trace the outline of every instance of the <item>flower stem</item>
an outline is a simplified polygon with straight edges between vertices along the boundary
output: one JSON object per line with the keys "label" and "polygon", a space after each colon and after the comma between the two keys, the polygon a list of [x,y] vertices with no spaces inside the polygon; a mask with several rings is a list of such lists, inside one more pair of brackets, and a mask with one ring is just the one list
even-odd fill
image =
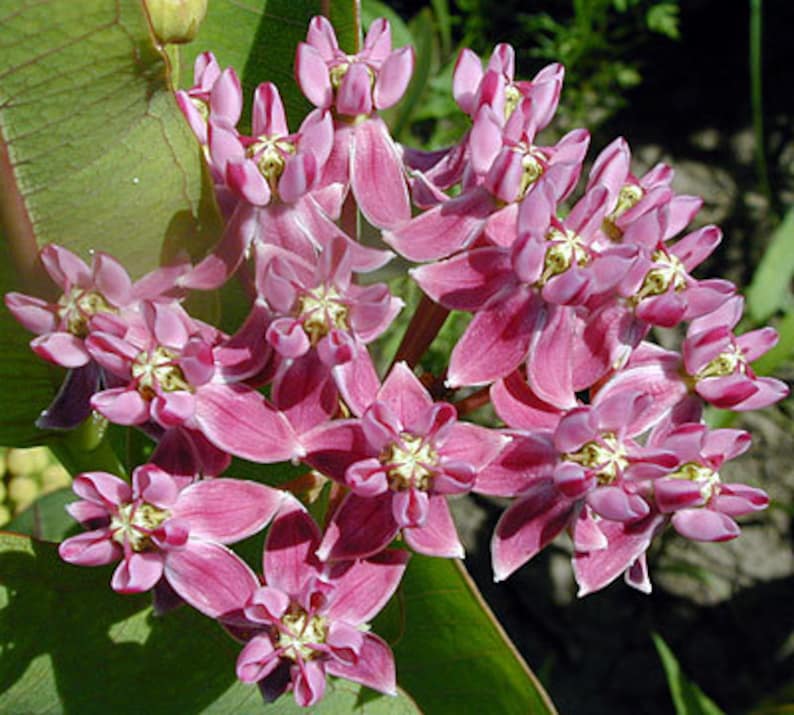
{"label": "flower stem", "polygon": [[396,352],[392,365],[400,361],[405,361],[412,368],[416,366],[439,332],[450,311],[423,294],[420,302],[406,330],[402,340]]}

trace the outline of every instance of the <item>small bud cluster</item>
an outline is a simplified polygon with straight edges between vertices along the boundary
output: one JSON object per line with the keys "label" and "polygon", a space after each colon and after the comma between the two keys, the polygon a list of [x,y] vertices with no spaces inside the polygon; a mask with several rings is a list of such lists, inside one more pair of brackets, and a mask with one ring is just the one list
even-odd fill
{"label": "small bud cluster", "polygon": [[[196,61],[194,86],[176,97],[207,159],[226,227],[220,240],[203,261],[159,269],[134,283],[114,258],[97,252],[90,266],[62,247],[46,246],[40,260],[63,294],[56,302],[16,293],[5,296],[10,311],[36,336],[31,347],[43,358],[70,369],[63,389],[38,422],[43,428],[71,429],[93,414],[143,430],[158,443],[150,463],[137,467],[130,483],[100,471],[77,476],[71,514],[89,530],[61,544],[62,558],[85,566],[118,562],[111,585],[120,593],[153,590],[158,609],[182,600],[221,623],[243,643],[236,674],[272,700],[289,689],[302,707],[322,698],[327,674],[395,693],[395,668],[390,648],[367,627],[399,585],[410,551],[388,548],[397,537],[414,552],[457,559],[464,554],[446,499],[469,491],[511,499],[492,536],[494,577],[504,579],[566,530],[574,543],[573,567],[582,595],[600,589],[624,573],[629,585],[650,591],[645,554],[653,538],[668,525],[687,538],[719,542],[739,535],[735,517],[765,508],[769,500],[761,489],[722,481],[718,470],[749,447],[749,434],[737,429],[710,429],[703,420],[704,405],[748,411],[770,405],[788,393],[781,381],[755,375],[750,364],[777,341],[774,329],[735,333],[744,305],[731,282],[692,275],[722,239],[714,225],[686,232],[702,201],[671,189],[672,169],[662,164],[635,176],[627,142],[619,137],[597,155],[577,201],[569,203],[581,176],[590,135],[578,128],[551,145],[541,139],[557,108],[564,72],[560,64],[547,66],[530,81],[515,80],[513,48],[499,44],[486,65],[468,49],[460,55],[453,77],[453,96],[472,124],[456,146],[429,153],[396,144],[378,113],[401,99],[413,72],[413,50],[392,50],[388,21],[376,20],[357,55],[342,53],[330,22],[317,16],[296,53],[297,83],[316,108],[290,133],[278,89],[268,82],[255,89],[250,135],[237,128],[244,100],[237,75],[206,52]],[[418,264],[408,272],[425,293],[388,375],[378,375],[368,347],[387,330],[404,305],[385,284],[359,278],[391,261],[393,255]],[[287,491],[222,475],[234,457],[267,465],[287,461],[306,466],[308,480],[330,480],[333,487],[323,529]],[[241,270],[252,295],[248,315],[233,336],[190,316],[182,302],[188,291],[216,289]],[[449,310],[469,312],[473,318],[452,350],[445,374],[432,376],[450,400],[437,400],[412,371]],[[228,546],[268,526],[261,576],[254,573]],[[382,235],[384,247],[365,246],[346,230],[346,206],[356,208]],[[502,426],[485,427],[462,419],[477,397],[492,404]],[[683,339],[679,350],[663,349],[649,340],[651,329],[677,328]]]}

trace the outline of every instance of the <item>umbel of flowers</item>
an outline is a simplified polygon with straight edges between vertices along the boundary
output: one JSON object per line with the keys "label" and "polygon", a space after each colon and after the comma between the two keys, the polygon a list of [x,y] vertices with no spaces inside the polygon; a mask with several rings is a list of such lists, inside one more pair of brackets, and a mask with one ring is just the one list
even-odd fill
{"label": "umbel of flowers", "polygon": [[[55,302],[16,293],[6,295],[7,308],[36,336],[30,345],[40,357],[68,369],[63,388],[39,421],[45,429],[72,429],[94,411],[113,423],[137,427],[158,443],[150,462],[135,469],[131,483],[101,471],[78,475],[70,513],[88,530],[61,543],[60,554],[68,562],[90,566],[118,562],[110,586],[121,594],[152,590],[160,612],[184,600],[242,641],[236,674],[272,700],[288,690],[302,707],[322,699],[329,674],[393,694],[397,684],[391,650],[367,625],[395,592],[412,551],[443,558],[464,557],[447,499],[470,491],[511,499],[495,529],[491,546],[495,579],[507,578],[565,530],[574,544],[573,569],[583,596],[620,577],[645,593],[651,590],[645,555],[654,537],[669,525],[687,539],[722,542],[740,534],[734,518],[764,508],[769,500],[761,489],[721,481],[721,465],[749,448],[749,434],[737,429],[710,429],[703,421],[704,404],[741,411],[769,406],[787,394],[782,382],[755,375],[750,364],[775,344],[772,328],[735,334],[744,304],[731,282],[692,275],[722,239],[716,226],[686,231],[702,202],[671,189],[672,169],[662,164],[635,176],[627,141],[618,138],[597,155],[574,202],[590,136],[583,128],[544,144],[541,132],[553,119],[562,88],[563,67],[551,64],[529,81],[515,80],[513,48],[499,44],[486,64],[466,49],[455,67],[452,92],[472,125],[457,145],[431,154],[396,144],[378,113],[399,101],[413,73],[413,50],[392,48],[388,21],[373,22],[359,54],[342,53],[330,22],[316,16],[295,56],[298,84],[316,108],[290,133],[277,87],[267,82],[254,91],[251,134],[237,127],[244,100],[234,68],[221,69],[210,52],[197,58],[193,87],[176,98],[205,153],[226,225],[217,246],[199,263],[162,267],[134,283],[113,257],[96,252],[90,266],[65,248],[46,246],[40,260],[62,294]],[[404,307],[386,284],[359,278],[392,260],[392,250],[417,265],[408,272],[425,294],[388,373],[379,376],[368,349]],[[331,501],[321,526],[289,492],[224,474],[233,456],[263,464],[290,461],[332,481]],[[251,295],[249,315],[232,336],[193,317],[182,307],[187,291],[218,288],[242,269]],[[418,379],[413,369],[450,310],[472,313],[472,320],[452,350],[445,373]],[[229,546],[269,526],[260,573],[256,574]],[[351,206],[382,233],[383,247],[364,246],[346,230]],[[487,427],[464,420],[471,407],[490,401],[502,425]],[[680,350],[664,349],[649,341],[650,328],[678,328]]]}

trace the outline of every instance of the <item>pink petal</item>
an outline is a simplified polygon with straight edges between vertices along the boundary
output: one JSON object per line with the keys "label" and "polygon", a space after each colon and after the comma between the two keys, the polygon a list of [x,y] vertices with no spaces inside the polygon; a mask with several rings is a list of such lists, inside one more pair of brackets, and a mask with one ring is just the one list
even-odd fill
{"label": "pink petal", "polygon": [[478,472],[473,488],[473,492],[495,496],[510,497],[515,496],[528,489],[537,479],[551,477],[558,454],[547,434],[538,432],[524,435],[516,435],[493,462]]}
{"label": "pink petal", "polygon": [[401,160],[393,141],[384,122],[379,118],[373,117],[355,126],[351,160],[351,188],[359,204],[359,208],[367,220],[377,228],[390,229],[409,219],[411,215],[409,196]]}
{"label": "pink petal", "polygon": [[94,256],[93,265],[93,282],[100,293],[116,306],[125,306],[131,300],[132,283],[126,269],[115,259],[109,255],[98,251]]}
{"label": "pink petal", "polygon": [[368,67],[363,62],[352,62],[342,78],[336,93],[336,109],[338,114],[351,117],[368,116],[373,112],[371,75]]}
{"label": "pink petal", "polygon": [[220,119],[228,127],[234,127],[240,119],[242,108],[242,91],[239,78],[233,68],[226,68],[213,84],[209,99],[211,115],[214,120]]}
{"label": "pink petal", "polygon": [[255,683],[267,677],[283,661],[278,657],[274,656],[275,650],[269,635],[255,635],[244,647],[237,659],[236,672],[238,679],[246,683]]}
{"label": "pink petal", "polygon": [[573,344],[576,340],[573,312],[569,307],[551,305],[539,313],[540,323],[533,326],[533,335],[527,362],[527,379],[530,386],[540,399],[562,409],[573,407],[576,403],[573,384],[572,358]]}
{"label": "pink petal", "polygon": [[628,493],[618,486],[603,486],[595,489],[588,494],[586,500],[589,506],[599,515],[608,520],[626,522],[636,520],[646,516],[650,511],[648,503],[638,495]]}
{"label": "pink petal", "polygon": [[263,555],[263,569],[267,584],[284,592],[295,598],[304,591],[307,583],[319,574],[319,562],[315,554],[320,543],[321,534],[319,529],[312,518],[295,498],[286,497],[279,513],[273,523],[268,534]]}
{"label": "pink petal", "polygon": [[55,306],[39,298],[15,292],[5,294],[5,305],[19,323],[28,330],[36,334],[49,333],[55,331],[59,322]]}
{"label": "pink petal", "polygon": [[141,424],[149,419],[149,404],[136,390],[127,388],[113,388],[95,394],[91,399],[91,407],[116,425],[134,425]]}
{"label": "pink petal", "polygon": [[438,495],[434,495],[429,498],[427,516],[422,526],[403,528],[403,537],[408,545],[416,551],[425,555],[446,558],[463,558],[465,554],[457,534],[445,497]]}
{"label": "pink petal", "polygon": [[139,593],[151,589],[160,579],[163,574],[163,554],[158,552],[133,553],[123,559],[114,572],[111,582],[111,588],[120,593]]}
{"label": "pink petal", "polygon": [[678,533],[687,538],[698,541],[713,542],[720,542],[730,540],[737,537],[740,533],[740,529],[734,520],[726,514],[706,508],[694,508],[679,511],[672,515],[672,524]]}
{"label": "pink petal", "polygon": [[49,244],[40,251],[40,259],[50,277],[63,289],[74,287],[91,288],[91,273],[84,261],[71,251],[55,244]]}
{"label": "pink petal", "polygon": [[369,622],[380,611],[395,592],[402,578],[410,555],[404,550],[388,550],[366,559],[354,562],[336,581],[333,599],[326,612],[330,619],[343,621],[354,625],[358,625]]}
{"label": "pink petal", "polygon": [[492,404],[497,414],[509,427],[526,430],[555,429],[560,419],[561,410],[539,399],[527,384],[518,371],[504,378],[497,381],[491,386],[490,395]]}
{"label": "pink petal", "polygon": [[551,480],[544,480],[537,482],[530,488],[502,514],[496,526],[491,545],[492,560],[495,580],[501,582],[521,566],[532,558],[564,529],[569,522],[573,513],[573,504],[561,496]]}
{"label": "pink petal", "polygon": [[265,206],[271,202],[271,191],[265,179],[254,162],[247,159],[240,160],[230,160],[227,165],[225,176],[227,184],[236,194],[249,203],[256,206]]}
{"label": "pink petal", "polygon": [[345,402],[354,415],[361,417],[375,399],[377,392],[380,388],[380,380],[376,372],[372,359],[367,350],[358,350],[353,360],[337,366],[333,370],[334,378]]}
{"label": "pink petal", "polygon": [[323,16],[319,15],[312,18],[310,22],[307,34],[307,41],[309,45],[316,49],[324,61],[330,61],[336,58],[339,53],[339,47],[334,28],[328,19]]}
{"label": "pink petal", "polygon": [[289,128],[287,124],[283,103],[277,88],[272,82],[259,84],[255,91],[252,114],[252,133],[257,137],[262,135],[283,137],[289,134]]}
{"label": "pink petal", "polygon": [[413,47],[406,46],[391,53],[380,68],[373,90],[373,98],[375,106],[378,110],[386,109],[397,103],[401,99],[407,88],[412,76],[415,62],[415,55]]}
{"label": "pink petal", "polygon": [[374,633],[365,632],[362,645],[356,665],[345,664],[338,661],[328,661],[325,668],[329,674],[345,678],[390,695],[396,695],[396,675],[393,655],[387,644]]}
{"label": "pink petal", "polygon": [[189,540],[185,548],[168,552],[165,561],[165,578],[182,599],[205,615],[216,618],[242,609],[259,586],[256,576],[246,564],[230,550],[222,545]]}
{"label": "pink petal", "polygon": [[54,332],[45,334],[33,339],[30,344],[32,350],[41,358],[66,368],[78,368],[87,364],[91,358],[84,344],[83,340],[70,333],[62,332]]}
{"label": "pink petal", "polygon": [[388,405],[405,428],[410,429],[421,421],[433,404],[431,397],[405,362],[398,362],[392,369],[378,393],[377,400]]}
{"label": "pink petal", "polygon": [[336,560],[368,557],[383,550],[396,535],[399,528],[392,515],[392,492],[367,500],[352,493],[347,495],[329,523],[317,553],[322,560]]}
{"label": "pink petal", "polygon": [[296,51],[295,66],[296,77],[301,90],[308,100],[317,107],[325,109],[330,107],[333,102],[333,94],[327,66],[323,58],[316,48],[306,43],[299,43]]}
{"label": "pink petal", "polygon": [[233,385],[210,384],[203,387],[196,395],[195,422],[208,439],[217,447],[242,458],[261,463],[270,463],[288,460],[301,455],[303,451],[287,419],[280,413],[266,405],[261,395],[249,388]]}
{"label": "pink petal", "polygon": [[110,563],[120,558],[123,554],[123,550],[120,544],[113,540],[107,527],[97,530],[86,532],[67,539],[60,544],[58,549],[60,557],[70,563],[85,566],[98,566]]}
{"label": "pink petal", "polygon": [[191,536],[224,544],[235,543],[263,529],[272,519],[282,502],[283,492],[252,481],[220,478],[195,483],[182,491],[171,511],[173,517],[183,519],[189,523]]}
{"label": "pink petal", "polygon": [[530,290],[518,290],[505,300],[491,307],[487,307],[476,314],[452,352],[448,371],[447,384],[452,387],[485,383],[505,376],[514,371],[526,355],[530,340],[540,315],[540,302]]}
{"label": "pink petal", "polygon": [[325,666],[323,661],[300,661],[298,666],[292,668],[293,676],[293,692],[296,702],[302,707],[309,707],[315,704],[323,697],[326,685]]}
{"label": "pink petal", "polygon": [[301,152],[288,159],[284,170],[278,184],[278,192],[281,199],[287,203],[294,203],[312,188],[319,173],[316,158],[312,152]]}
{"label": "pink petal", "polygon": [[454,99],[460,108],[467,114],[471,116],[476,111],[475,99],[477,90],[483,75],[482,63],[479,57],[470,49],[464,48],[457,58],[453,74],[452,91]]}

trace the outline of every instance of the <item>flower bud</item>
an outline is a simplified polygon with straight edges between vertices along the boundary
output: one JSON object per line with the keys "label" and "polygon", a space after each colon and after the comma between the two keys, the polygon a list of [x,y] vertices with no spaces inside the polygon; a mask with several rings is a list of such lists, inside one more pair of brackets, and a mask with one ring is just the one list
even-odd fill
{"label": "flower bud", "polygon": [[197,34],[199,27],[205,16],[207,8],[207,0],[145,0],[145,4],[155,36],[161,44],[179,44],[191,42]]}

